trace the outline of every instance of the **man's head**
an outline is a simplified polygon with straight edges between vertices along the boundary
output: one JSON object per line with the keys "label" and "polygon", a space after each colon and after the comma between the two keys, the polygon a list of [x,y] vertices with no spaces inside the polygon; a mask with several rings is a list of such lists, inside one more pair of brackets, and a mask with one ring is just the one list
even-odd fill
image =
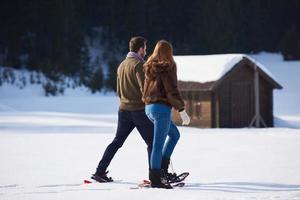
{"label": "man's head", "polygon": [[129,43],[129,50],[132,52],[138,53],[141,57],[144,57],[146,54],[146,45],[147,41],[144,37],[138,36],[136,37],[132,37]]}

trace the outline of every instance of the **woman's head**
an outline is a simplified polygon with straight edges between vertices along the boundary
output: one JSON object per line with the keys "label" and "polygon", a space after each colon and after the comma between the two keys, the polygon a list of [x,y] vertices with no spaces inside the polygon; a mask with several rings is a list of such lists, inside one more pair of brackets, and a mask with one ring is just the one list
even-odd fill
{"label": "woman's head", "polygon": [[158,41],[155,47],[152,55],[150,56],[160,61],[173,61],[173,49],[171,44],[165,40],[162,40]]}
{"label": "woman's head", "polygon": [[175,68],[175,63],[173,57],[173,49],[171,44],[165,40],[161,40],[159,41],[158,41],[154,49],[153,54],[152,54],[144,65],[145,70],[146,74],[152,74],[156,72],[164,71],[172,69],[174,66]]}

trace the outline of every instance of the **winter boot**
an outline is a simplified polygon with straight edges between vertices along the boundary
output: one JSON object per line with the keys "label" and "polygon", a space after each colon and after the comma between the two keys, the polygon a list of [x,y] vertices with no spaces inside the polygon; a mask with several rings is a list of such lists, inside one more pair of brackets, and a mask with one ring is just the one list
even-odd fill
{"label": "winter boot", "polygon": [[92,175],[91,179],[95,180],[96,181],[101,183],[108,182],[113,182],[113,179],[112,178],[107,176],[108,172],[108,171],[105,172],[101,173],[103,172],[98,173],[100,172],[96,172],[96,173]]}
{"label": "winter boot", "polygon": [[150,168],[149,173],[149,178],[151,182],[151,187],[154,188],[173,189],[172,188],[172,186],[170,184],[166,183],[162,183],[161,180],[161,174],[162,174],[161,170],[151,170]]}
{"label": "winter boot", "polygon": [[163,175],[162,173],[162,178],[163,182],[168,183],[178,182],[177,179],[178,178],[176,173],[169,173],[168,170],[170,162],[170,158],[167,158],[163,157],[162,160],[161,167],[162,171]]}

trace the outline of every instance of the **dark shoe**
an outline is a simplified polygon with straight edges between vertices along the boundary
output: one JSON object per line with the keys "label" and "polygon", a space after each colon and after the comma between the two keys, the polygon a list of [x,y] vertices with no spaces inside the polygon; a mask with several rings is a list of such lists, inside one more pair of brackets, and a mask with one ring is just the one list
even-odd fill
{"label": "dark shoe", "polygon": [[176,173],[173,173],[163,172],[162,178],[163,182],[170,183],[180,182],[180,180]]}
{"label": "dark shoe", "polygon": [[151,187],[154,188],[173,189],[172,188],[172,186],[168,183],[162,183],[161,178],[161,170],[149,170],[149,178],[151,182]]}
{"label": "dark shoe", "polygon": [[101,183],[108,182],[113,182],[113,179],[112,178],[107,176],[108,171],[107,171],[103,173],[96,173],[92,175],[91,179],[95,180],[96,181]]}
{"label": "dark shoe", "polygon": [[178,182],[177,178],[178,178],[177,174],[175,173],[169,173],[168,170],[170,162],[170,158],[167,158],[163,157],[162,160],[161,169],[162,167],[162,178],[163,182],[168,183]]}

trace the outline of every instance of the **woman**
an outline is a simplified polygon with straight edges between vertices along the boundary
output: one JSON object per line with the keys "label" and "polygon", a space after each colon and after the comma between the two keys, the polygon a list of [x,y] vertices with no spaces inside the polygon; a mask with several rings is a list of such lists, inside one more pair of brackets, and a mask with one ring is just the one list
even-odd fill
{"label": "woman", "polygon": [[[145,111],[148,117],[154,124],[154,134],[153,147],[150,160],[150,165],[149,178],[151,181],[151,186],[161,188],[172,188],[169,184],[160,182],[163,174],[165,179],[171,179],[173,174],[168,173],[168,169],[170,158],[180,136],[180,134],[177,128],[171,120],[171,111],[172,107],[179,111],[181,117],[184,125],[189,124],[190,120],[184,109],[184,104],[177,87],[177,83],[176,64],[173,58],[173,50],[171,44],[164,40],[160,40],[156,45],[153,54],[149,57],[148,61],[144,64],[145,78],[143,97],[143,100],[146,105]],[[166,139],[167,135],[169,136],[167,141]]]}

